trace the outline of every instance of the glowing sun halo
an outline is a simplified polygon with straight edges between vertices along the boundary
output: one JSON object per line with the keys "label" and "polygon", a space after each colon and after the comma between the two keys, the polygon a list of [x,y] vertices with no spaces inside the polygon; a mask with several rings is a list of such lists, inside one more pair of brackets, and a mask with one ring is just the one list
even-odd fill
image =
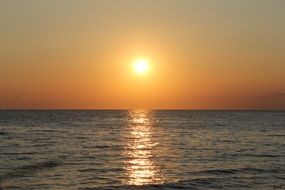
{"label": "glowing sun halo", "polygon": [[149,62],[147,60],[143,59],[139,59],[135,61],[134,64],[134,71],[139,74],[143,74],[147,72],[149,67]]}

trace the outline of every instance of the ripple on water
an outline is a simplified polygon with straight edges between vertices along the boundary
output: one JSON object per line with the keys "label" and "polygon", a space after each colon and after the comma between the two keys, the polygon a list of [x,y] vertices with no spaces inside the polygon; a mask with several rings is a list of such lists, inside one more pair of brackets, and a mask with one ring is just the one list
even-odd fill
{"label": "ripple on water", "polygon": [[262,112],[198,111],[169,111],[120,110],[114,111],[32,111],[26,112],[0,111],[0,188],[9,189],[222,189],[285,189],[284,177],[285,169],[284,159],[285,155],[284,142],[284,135],[285,112]]}

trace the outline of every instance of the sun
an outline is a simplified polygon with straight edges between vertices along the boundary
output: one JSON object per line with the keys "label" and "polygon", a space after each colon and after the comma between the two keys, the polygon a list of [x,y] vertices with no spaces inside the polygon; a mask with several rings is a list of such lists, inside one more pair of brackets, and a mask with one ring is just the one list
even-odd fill
{"label": "sun", "polygon": [[134,71],[139,74],[143,74],[147,73],[147,72],[149,68],[149,61],[145,59],[138,59],[134,61]]}

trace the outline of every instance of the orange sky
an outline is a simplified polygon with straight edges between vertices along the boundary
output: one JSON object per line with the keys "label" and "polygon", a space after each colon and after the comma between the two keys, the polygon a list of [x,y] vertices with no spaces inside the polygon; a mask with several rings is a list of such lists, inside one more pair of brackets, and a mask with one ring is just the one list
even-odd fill
{"label": "orange sky", "polygon": [[[158,109],[285,109],[285,36],[284,13],[285,1],[247,0],[232,1],[164,0],[120,0],[116,1],[100,0],[95,1],[51,0],[47,1],[39,0],[18,1],[14,0],[1,0],[0,5],[0,109],[122,109],[135,108]],[[133,73],[132,62],[140,56],[150,60],[150,69],[146,75],[141,76]]]}

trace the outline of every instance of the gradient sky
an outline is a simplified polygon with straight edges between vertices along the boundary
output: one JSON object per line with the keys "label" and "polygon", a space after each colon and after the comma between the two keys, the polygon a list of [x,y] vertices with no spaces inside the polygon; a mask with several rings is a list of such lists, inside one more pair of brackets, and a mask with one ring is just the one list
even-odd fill
{"label": "gradient sky", "polygon": [[[0,0],[0,109],[69,109],[73,108],[84,109],[115,109],[125,108],[170,109],[285,109],[285,0],[131,0],[24,0]],[[145,57],[151,61],[150,72],[143,76],[138,76],[132,71],[131,64],[136,57]]]}

